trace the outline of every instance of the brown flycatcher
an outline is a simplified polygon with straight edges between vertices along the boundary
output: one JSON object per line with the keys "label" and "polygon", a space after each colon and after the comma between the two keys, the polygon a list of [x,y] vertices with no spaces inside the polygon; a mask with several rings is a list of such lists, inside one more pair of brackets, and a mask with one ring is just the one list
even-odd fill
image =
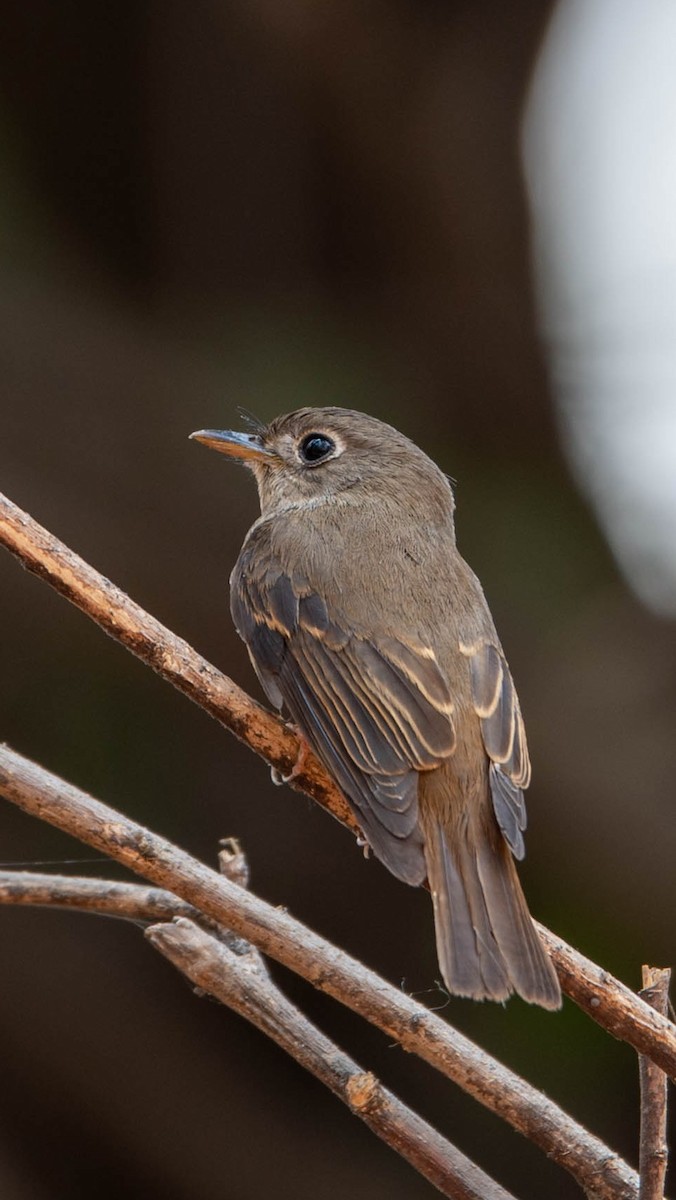
{"label": "brown flycatcher", "polygon": [[523,857],[526,816],[523,794],[531,775],[519,700],[480,584],[456,549],[453,494],[447,477],[417,446],[393,428],[369,416],[341,408],[305,408],[246,433],[204,430],[191,436],[252,468],[258,487],[262,514],[248,533],[230,580],[232,617],[271,703],[288,714],[349,802],[372,852],[401,880],[416,886],[428,879],[433,899],[439,965],[448,990],[459,995],[501,1001],[514,992],[551,1010],[562,1003],[557,976],[534,928],[513,863]]}

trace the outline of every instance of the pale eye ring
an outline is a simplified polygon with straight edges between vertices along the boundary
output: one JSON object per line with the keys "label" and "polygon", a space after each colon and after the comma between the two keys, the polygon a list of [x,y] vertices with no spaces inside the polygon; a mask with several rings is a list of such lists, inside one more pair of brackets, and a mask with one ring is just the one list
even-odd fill
{"label": "pale eye ring", "polygon": [[317,465],[326,459],[335,449],[335,442],[327,435],[317,432],[312,432],[303,438],[299,446],[299,454],[302,461],[307,465],[312,466]]}

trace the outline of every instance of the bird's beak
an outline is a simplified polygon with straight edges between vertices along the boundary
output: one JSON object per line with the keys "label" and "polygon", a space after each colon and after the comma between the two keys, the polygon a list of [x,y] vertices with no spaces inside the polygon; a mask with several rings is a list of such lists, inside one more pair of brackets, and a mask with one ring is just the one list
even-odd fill
{"label": "bird's beak", "polygon": [[189,435],[191,439],[196,440],[213,449],[234,458],[246,461],[263,461],[274,456],[273,452],[264,446],[259,435],[230,431],[208,430],[199,430]]}

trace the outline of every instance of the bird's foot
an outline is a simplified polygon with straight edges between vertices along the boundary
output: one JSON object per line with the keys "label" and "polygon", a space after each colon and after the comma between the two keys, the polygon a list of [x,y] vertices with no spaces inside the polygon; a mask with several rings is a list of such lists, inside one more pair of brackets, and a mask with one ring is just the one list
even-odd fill
{"label": "bird's foot", "polygon": [[275,767],[271,767],[271,774],[272,782],[277,786],[290,783],[303,771],[310,748],[308,743],[296,725],[290,724],[286,726],[297,736],[299,743],[299,751],[295,762],[290,773],[285,775]]}
{"label": "bird's foot", "polygon": [[371,848],[369,843],[367,839],[363,836],[357,836],[357,846],[363,849],[364,858],[369,859],[371,852]]}

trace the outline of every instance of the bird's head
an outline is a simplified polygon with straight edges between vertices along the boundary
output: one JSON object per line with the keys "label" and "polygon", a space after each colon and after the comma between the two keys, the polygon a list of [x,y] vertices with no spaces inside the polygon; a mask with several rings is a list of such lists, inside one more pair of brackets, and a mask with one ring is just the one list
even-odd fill
{"label": "bird's head", "polygon": [[447,478],[415,444],[392,427],[368,415],[342,408],[303,408],[276,418],[266,426],[256,422],[252,432],[201,430],[189,435],[194,439],[241,462],[253,471],[257,483],[263,515],[292,507],[316,504],[330,499],[356,501],[381,498],[391,502],[408,495],[413,503],[420,497],[434,511],[447,517],[453,506],[453,495]]}

